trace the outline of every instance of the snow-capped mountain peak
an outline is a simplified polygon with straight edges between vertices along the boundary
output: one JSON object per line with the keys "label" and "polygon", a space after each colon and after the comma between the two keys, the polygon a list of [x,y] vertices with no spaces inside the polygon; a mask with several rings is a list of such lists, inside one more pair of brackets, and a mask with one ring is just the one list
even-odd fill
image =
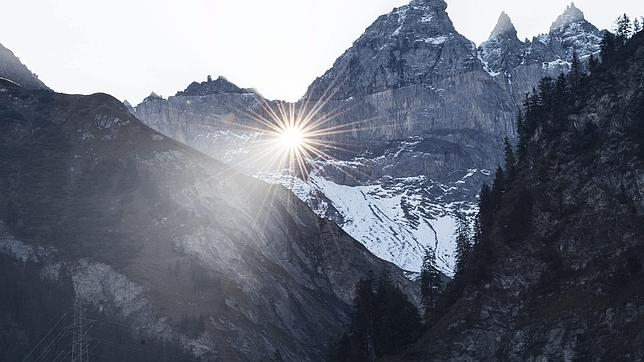
{"label": "snow-capped mountain peak", "polygon": [[571,24],[579,22],[585,20],[583,12],[578,8],[576,7],[574,3],[571,3],[566,9],[563,14],[562,13],[550,27],[550,32],[554,32]]}
{"label": "snow-capped mountain peak", "polygon": [[504,12],[502,12],[499,17],[498,21],[489,38],[491,40],[503,35],[509,35],[516,38],[517,32],[509,16]]}

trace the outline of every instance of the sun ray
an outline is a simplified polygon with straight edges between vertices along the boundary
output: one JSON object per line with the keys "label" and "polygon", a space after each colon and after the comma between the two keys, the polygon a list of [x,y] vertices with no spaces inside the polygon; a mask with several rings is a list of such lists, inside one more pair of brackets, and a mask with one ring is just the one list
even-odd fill
{"label": "sun ray", "polygon": [[[335,169],[351,178],[355,179],[366,173],[359,169],[347,171],[337,158],[345,159],[348,155],[357,155],[359,151],[352,147],[351,134],[368,130],[376,130],[380,128],[371,126],[379,116],[346,123],[341,123],[343,116],[361,105],[355,102],[347,102],[333,98],[342,79],[333,79],[317,99],[311,99],[308,94],[298,102],[294,103],[267,100],[259,94],[254,95],[258,106],[253,109],[249,108],[236,110],[237,114],[243,116],[243,121],[236,122],[225,116],[206,117],[216,128],[218,124],[226,125],[226,130],[235,129],[255,135],[244,145],[245,151],[233,155],[233,167],[245,173],[256,175],[267,174],[283,174],[293,190],[297,178],[305,182],[310,182],[310,176],[328,167]],[[346,133],[347,137],[332,137]]]}

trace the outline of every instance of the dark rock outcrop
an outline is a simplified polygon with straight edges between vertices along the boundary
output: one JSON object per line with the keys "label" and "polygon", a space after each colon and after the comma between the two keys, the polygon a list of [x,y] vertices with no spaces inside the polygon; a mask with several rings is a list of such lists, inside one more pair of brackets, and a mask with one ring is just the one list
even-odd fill
{"label": "dark rock outcrop", "polygon": [[213,81],[209,75],[207,81],[199,83],[195,82],[191,83],[184,91],[180,91],[175,95],[180,96],[202,96],[212,94],[235,93],[254,93],[254,91],[249,89],[243,89],[236,86],[225,78],[221,76],[214,80]]}

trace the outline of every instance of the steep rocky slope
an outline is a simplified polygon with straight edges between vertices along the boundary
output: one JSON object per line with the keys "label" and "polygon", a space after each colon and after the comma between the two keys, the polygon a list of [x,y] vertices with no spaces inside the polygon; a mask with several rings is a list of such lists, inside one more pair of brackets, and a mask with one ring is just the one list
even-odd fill
{"label": "steep rocky slope", "polygon": [[[130,115],[126,107],[108,95],[77,96],[27,90],[3,80],[0,87],[0,246],[3,274],[0,293],[0,360],[21,360],[52,327],[58,342],[52,344],[63,353],[71,345],[69,321],[54,324],[59,316],[70,315],[73,298],[84,303],[92,319],[122,328],[119,341],[98,321],[90,328],[90,353],[94,360],[151,360],[174,359],[154,348],[171,349],[192,359],[219,361],[243,360],[262,361],[277,357],[289,361],[322,360],[329,341],[344,329],[355,282],[371,273],[389,272],[397,283],[413,296],[413,287],[398,268],[379,259],[331,222],[320,218],[282,186],[264,184],[152,130]],[[45,353],[42,345],[35,353]]]}
{"label": "steep rocky slope", "polygon": [[590,77],[564,107],[556,100],[551,104],[568,111],[564,113],[546,110],[527,137],[525,150],[506,185],[494,184],[498,198],[491,221],[471,267],[462,282],[460,296],[454,299],[440,320],[405,354],[391,360],[412,361],[479,361],[484,360],[525,361],[561,360],[566,361],[644,361],[644,335],[640,332],[644,321],[644,67],[644,33],[639,33],[617,54],[605,58],[605,64],[594,69]]}
{"label": "steep rocky slope", "polygon": [[[180,92],[167,100],[151,97],[136,107],[136,115],[152,128],[252,174],[263,171],[259,178],[290,187],[319,214],[334,221],[379,256],[409,270],[419,271],[424,248],[436,247],[442,269],[449,273],[453,267],[453,236],[457,214],[472,215],[476,208],[475,196],[482,182],[490,179],[491,172],[501,160],[502,138],[515,138],[514,122],[526,91],[531,90],[541,77],[567,71],[574,49],[582,58],[598,50],[599,33],[595,27],[585,21],[577,8],[569,7],[555,23],[550,33],[526,43],[518,40],[510,18],[503,15],[488,41],[479,48],[456,31],[446,11],[444,0],[415,0],[377,19],[325,74],[312,83],[302,100],[293,105],[295,109],[313,109],[316,104],[323,103],[314,119],[327,119],[321,127],[334,129],[334,133],[322,138],[330,147],[323,149],[334,159],[317,161],[307,183],[287,177],[275,169],[268,173],[252,166],[262,131],[247,129],[258,125],[249,114],[261,112],[263,103],[275,108],[284,102],[269,102],[251,91],[241,91],[235,86],[223,91]],[[217,89],[213,81],[202,84],[201,89]]]}
{"label": "steep rocky slope", "polygon": [[0,78],[4,78],[15,82],[28,89],[48,89],[44,83],[38,79],[37,75],[33,74],[14,54],[12,51],[6,48],[0,43]]}

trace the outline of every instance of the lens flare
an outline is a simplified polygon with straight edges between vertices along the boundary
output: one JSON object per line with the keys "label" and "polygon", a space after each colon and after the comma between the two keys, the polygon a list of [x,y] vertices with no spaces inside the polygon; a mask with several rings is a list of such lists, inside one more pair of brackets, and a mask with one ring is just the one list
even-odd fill
{"label": "lens flare", "polygon": [[306,142],[306,136],[302,130],[298,128],[294,127],[288,127],[285,129],[281,130],[279,141],[287,150],[292,151],[299,151],[303,147]]}
{"label": "lens flare", "polygon": [[[336,157],[345,158],[357,152],[352,143],[346,144],[359,132],[376,130],[369,124],[382,116],[347,122],[343,119],[344,114],[351,112],[360,103],[334,98],[336,86],[346,77],[341,75],[334,79],[320,96],[313,99],[305,97],[299,101],[294,103],[268,100],[258,94],[254,95],[259,107],[250,109],[238,109],[239,113],[244,115],[244,119],[252,120],[251,124],[236,124],[242,131],[251,132],[253,136],[243,136],[249,141],[250,147],[237,153],[243,155],[233,166],[242,171],[254,175],[272,175],[279,174],[298,178],[309,183],[310,176],[317,175],[329,166],[353,179],[358,171],[346,172]],[[337,137],[340,133],[347,136]]]}

